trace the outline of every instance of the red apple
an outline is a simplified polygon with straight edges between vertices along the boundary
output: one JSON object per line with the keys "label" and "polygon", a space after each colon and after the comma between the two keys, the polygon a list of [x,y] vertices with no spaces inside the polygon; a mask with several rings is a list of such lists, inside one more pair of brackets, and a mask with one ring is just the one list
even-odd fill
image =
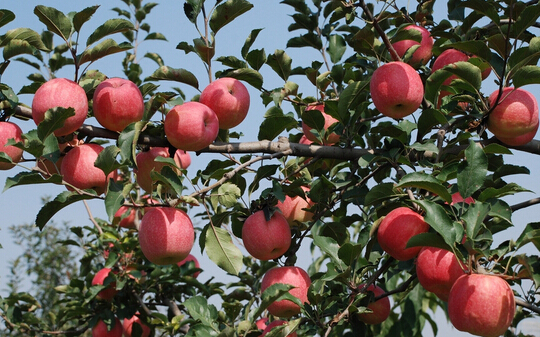
{"label": "red apple", "polygon": [[[149,193],[153,191],[154,187],[154,183],[151,177],[151,172],[154,171],[158,173],[161,172],[162,168],[169,164],[162,162],[156,162],[155,159],[159,156],[166,158],[170,158],[169,149],[166,147],[151,147],[148,151],[144,151],[137,154],[136,159],[137,167],[134,171],[136,174],[136,180],[140,187]],[[174,157],[175,162],[178,167],[185,169],[191,164],[190,154],[182,150],[176,150]]]}
{"label": "red apple", "polygon": [[170,207],[155,207],[148,210],[142,218],[139,230],[139,241],[142,252],[149,261],[159,265],[166,265],[180,262],[189,255],[194,243],[194,229],[191,220],[187,214],[182,210]]}
{"label": "red apple", "polygon": [[508,283],[503,279],[495,275],[479,274],[466,274],[457,279],[450,292],[448,302],[448,312],[450,320],[456,329],[480,336],[494,337],[503,335],[511,324],[515,314],[515,300],[513,292]]}
{"label": "red apple", "polygon": [[209,84],[202,92],[198,101],[207,106],[215,112],[219,121],[219,129],[230,129],[240,124],[246,118],[250,104],[250,96],[248,90],[239,80],[232,78],[225,77],[216,80]]}
{"label": "red apple", "polygon": [[[118,225],[119,227],[126,228],[135,228],[136,212],[137,211],[133,208],[122,205],[114,215],[113,221],[113,225]],[[123,215],[127,213],[126,217]],[[123,218],[121,217],[124,216]]]}
{"label": "red apple", "polygon": [[140,337],[149,337],[151,332],[151,331],[150,327],[149,327],[141,321],[141,320],[137,315],[138,313],[129,319],[124,318],[123,323],[123,329],[124,337],[132,337],[133,335],[134,325],[138,325],[140,327],[140,331],[141,331]]}
{"label": "red apple", "polygon": [[246,219],[242,228],[242,240],[247,251],[255,258],[261,260],[270,260],[278,258],[282,255],[289,249],[291,242],[291,231],[286,218],[279,212],[275,212],[267,222],[263,209],[259,210],[251,215]]}
{"label": "red apple", "polygon": [[267,317],[263,317],[263,318],[258,319],[255,323],[257,327],[258,330],[262,330],[266,329],[268,321],[268,319]]}
{"label": "red apple", "polygon": [[[19,162],[22,158],[23,150],[19,148],[12,145],[5,146],[9,139],[13,139],[17,142],[22,142],[22,131],[19,126],[11,122],[0,122],[0,151],[11,157],[12,161],[15,163]],[[7,170],[12,168],[16,165],[6,162],[0,162],[0,170]]]}
{"label": "red apple", "polygon": [[57,161],[53,163],[52,161],[43,157],[38,158],[36,162],[37,167],[41,169],[44,172],[39,172],[46,178],[48,178],[54,174],[61,174],[60,170],[62,161],[66,153],[72,148],[83,144],[85,141],[79,140],[74,135],[73,139],[67,142],[59,143],[59,149],[62,155],[60,157]]}
{"label": "red apple", "polygon": [[[264,337],[265,336],[275,327],[287,324],[288,322],[284,320],[274,320],[265,327],[260,337]],[[297,337],[297,333],[296,332],[292,332],[292,333],[286,335],[286,337]]]}
{"label": "red apple", "polygon": [[423,247],[419,253],[416,262],[416,270],[419,283],[427,290],[434,293],[443,301],[448,301],[448,296],[453,285],[458,278],[464,274],[464,267],[452,252],[444,249],[433,247]]}
{"label": "red apple", "polygon": [[99,195],[106,191],[109,179],[114,178],[116,172],[114,171],[105,176],[104,172],[99,168],[95,167],[94,164],[99,154],[103,149],[103,147],[97,144],[89,143],[72,148],[65,156],[62,162],[61,171],[64,181],[80,189],[94,189]]}
{"label": "red apple", "polygon": [[501,142],[509,146],[519,146],[524,145],[532,141],[534,137],[535,137],[539,127],[538,123],[535,128],[529,132],[525,134],[520,136],[507,138],[503,137],[497,137]]}
{"label": "red apple", "polygon": [[373,103],[379,112],[384,115],[392,118],[399,119],[409,115],[417,110],[422,102],[424,93],[424,87],[420,76],[413,67],[406,63],[402,62],[391,62],[383,65],[375,70],[370,81],[370,90]]}
{"label": "red apple", "polygon": [[[379,324],[386,320],[389,316],[391,307],[390,306],[390,302],[388,297],[384,297],[376,301],[369,303],[367,307],[369,309],[373,312],[369,313],[362,313],[358,314],[358,319],[363,322],[367,324]],[[377,297],[384,294],[386,292],[380,287],[372,284],[367,287],[366,291],[373,293],[373,297]],[[361,284],[358,288],[363,288],[365,284]]]}
{"label": "red apple", "polygon": [[[515,89],[511,87],[505,87],[498,103],[488,116],[487,128],[498,138],[500,137],[508,141],[517,137],[528,135],[538,128],[539,118],[538,104],[534,96],[529,92],[520,88]],[[490,107],[494,106],[499,93],[497,89],[489,97]]]}
{"label": "red apple", "polygon": [[463,198],[459,192],[454,192],[456,193],[452,194],[452,200],[451,205],[453,205],[457,203],[461,203],[463,202],[467,204],[475,203],[475,200],[470,196],[465,199],[463,199]]}
{"label": "red apple", "polygon": [[[191,254],[189,254],[186,258],[176,264],[180,267],[189,262],[193,262],[194,263],[194,267],[198,269],[200,268],[200,265],[196,257]],[[193,277],[197,278],[200,273],[200,271],[198,271],[192,274]]]}
{"label": "red apple", "polygon": [[75,111],[75,115],[66,119],[62,127],[54,131],[55,136],[60,136],[67,135],[77,130],[85,121],[88,111],[88,100],[84,89],[75,82],[64,78],[55,78],[43,84],[35,93],[32,104],[32,116],[37,126],[44,120],[46,111],[56,107],[68,108],[72,107]]}
{"label": "red apple", "polygon": [[167,113],[165,120],[164,125],[165,132],[168,140],[174,147],[187,151],[198,151],[204,149],[214,141],[218,134],[219,130],[219,121],[217,116],[213,110],[204,104],[197,102],[188,102],[174,107]]}
{"label": "red apple", "polygon": [[384,217],[379,226],[377,233],[377,239],[382,249],[397,260],[404,261],[411,259],[417,256],[422,247],[416,247],[406,248],[407,242],[414,236],[418,234],[428,232],[429,226],[421,215],[406,207],[400,207],[393,210]]}
{"label": "red apple", "polygon": [[[116,282],[112,282],[107,285],[107,287],[99,292],[95,297],[102,299],[106,301],[111,301],[117,292],[116,287]],[[112,270],[109,268],[103,268],[97,272],[94,276],[92,280],[92,285],[103,285],[105,280],[109,275]]]}
{"label": "red apple", "polygon": [[[309,111],[316,110],[320,111],[325,120],[324,127],[325,130],[328,130],[329,127],[339,121],[328,114],[324,112],[324,104],[319,104],[317,105],[311,105],[305,108],[304,114],[309,114]],[[312,128],[306,124],[307,123],[302,122],[302,127],[305,137],[309,140],[313,142],[318,142],[317,137],[311,132]],[[333,132],[331,134],[327,134],[324,140],[323,145],[332,145],[338,142],[341,136]]]}
{"label": "red apple", "polygon": [[136,84],[126,79],[118,78],[111,78],[102,82],[96,87],[93,97],[93,113],[98,122],[104,127],[110,130],[120,132],[127,126],[132,123],[142,120],[144,112],[144,103],[142,95]]}
{"label": "red apple", "polygon": [[[297,196],[291,197],[286,195],[284,202],[278,201],[277,206],[280,210],[287,220],[290,226],[297,225],[297,222],[303,223],[304,222],[313,220],[313,213],[305,210],[311,208],[315,204],[307,196],[304,198]],[[306,193],[310,191],[309,187],[301,186],[302,190]]]}
{"label": "red apple", "polygon": [[393,43],[392,45],[395,50],[400,57],[402,57],[406,54],[407,50],[414,46],[418,45],[420,46],[414,52],[411,58],[408,63],[414,66],[427,63],[431,59],[432,55],[432,50],[434,41],[429,32],[426,28],[420,26],[414,25],[409,25],[403,28],[405,30],[413,29],[414,30],[420,31],[422,35],[421,42],[419,42],[412,40],[403,40]]}
{"label": "red apple", "polygon": [[99,320],[97,324],[92,328],[92,337],[122,337],[123,331],[122,323],[120,322],[118,318],[115,318],[114,326],[112,327],[110,331],[108,329],[106,323],[101,320]]}
{"label": "red apple", "polygon": [[[272,285],[278,283],[291,285],[295,287],[289,291],[291,295],[299,299],[301,303],[308,303],[307,293],[308,289],[311,284],[311,280],[308,274],[301,268],[294,266],[284,266],[282,267],[275,267],[267,271],[263,277],[261,284],[261,293]],[[296,304],[288,300],[281,300],[273,303],[267,308],[268,312],[273,315],[279,317],[284,317],[288,318],[300,313],[300,307]]]}

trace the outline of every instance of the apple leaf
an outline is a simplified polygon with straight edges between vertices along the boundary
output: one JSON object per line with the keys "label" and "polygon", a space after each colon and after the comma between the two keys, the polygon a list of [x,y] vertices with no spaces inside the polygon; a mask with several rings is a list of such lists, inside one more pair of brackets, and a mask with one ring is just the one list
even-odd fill
{"label": "apple leaf", "polygon": [[107,39],[94,46],[93,48],[87,49],[81,54],[78,56],[79,64],[83,64],[87,62],[93,62],[103,57],[117,53],[126,51],[133,48],[133,46],[126,42],[119,44],[112,39]]}
{"label": "apple leaf", "polygon": [[116,156],[122,151],[117,147],[112,145],[105,148],[99,153],[97,158],[93,166],[100,168],[104,172],[106,176],[111,172],[118,169],[122,165],[116,161]]}
{"label": "apple leaf", "polygon": [[72,25],[71,21],[65,14],[54,8],[41,5],[39,5],[34,8],[34,14],[38,17],[41,22],[45,24],[48,30],[56,34],[61,37],[64,41],[68,42],[71,34],[72,29]]}
{"label": "apple leaf", "polygon": [[0,27],[1,27],[7,24],[15,19],[15,15],[13,12],[6,9],[0,9]]}
{"label": "apple leaf", "polygon": [[264,49],[257,49],[250,51],[245,58],[249,65],[255,70],[259,71],[259,69],[265,64],[267,57],[266,59],[266,54]]}
{"label": "apple leaf", "polygon": [[425,247],[423,246],[442,248],[451,251],[451,248],[438,233],[429,232],[427,233],[421,233],[414,236],[407,242],[406,248],[417,247]]}
{"label": "apple leaf", "polygon": [[184,12],[186,16],[189,20],[190,21],[195,24],[197,22],[197,18],[201,11],[203,6],[204,1],[202,0],[187,0],[184,4]]}
{"label": "apple leaf", "polygon": [[252,182],[249,187],[248,191],[250,196],[253,191],[256,191],[259,187],[259,182],[263,179],[270,177],[282,166],[280,165],[261,165],[257,170],[255,177],[254,177]]}
{"label": "apple leaf", "polygon": [[329,256],[338,268],[345,271],[346,266],[343,262],[339,256],[339,252],[340,248],[339,244],[332,238],[326,236],[322,236],[321,233],[322,229],[322,225],[318,225],[317,222],[312,228],[311,232],[313,240],[313,243]]}
{"label": "apple leaf", "polygon": [[459,192],[464,199],[470,196],[482,186],[486,177],[488,166],[488,159],[482,148],[476,144],[473,140],[469,140],[469,145],[465,151],[465,161],[460,162],[458,165],[458,171],[457,175],[458,187]]}
{"label": "apple leaf", "polygon": [[364,245],[359,243],[355,243],[347,242],[340,247],[338,251],[338,255],[340,260],[348,266],[350,266],[360,257],[362,252],[364,248]]}
{"label": "apple leaf", "polygon": [[166,186],[173,189],[178,195],[181,195],[183,191],[183,186],[181,178],[178,174],[179,173],[168,166],[164,166],[160,172],[151,171],[151,176],[152,180],[160,182]]}
{"label": "apple leaf", "polygon": [[79,32],[84,23],[88,22],[89,20],[96,11],[100,6],[99,5],[95,5],[95,6],[88,7],[79,12],[76,13],[73,17],[73,25],[74,31]]}
{"label": "apple leaf", "polygon": [[452,198],[446,187],[436,178],[428,174],[421,172],[413,172],[408,174],[401,178],[399,182],[396,186],[397,188],[414,187],[427,190],[439,196],[444,200],[449,203],[452,201]]}
{"label": "apple leaf", "polygon": [[251,48],[260,32],[263,30],[261,29],[253,29],[250,33],[243,46],[241,50],[241,54],[243,58],[247,61],[249,50]]}
{"label": "apple leaf", "polygon": [[37,127],[37,134],[40,140],[43,141],[56,130],[64,126],[65,120],[70,117],[75,115],[75,109],[71,108],[56,107],[48,110],[45,113],[44,119]]}
{"label": "apple leaf", "polygon": [[4,152],[0,152],[0,162],[7,163],[9,163],[14,164],[11,157]]}
{"label": "apple leaf", "polygon": [[205,326],[210,327],[217,332],[219,332],[217,324],[218,317],[218,313],[214,305],[208,303],[206,298],[201,296],[192,296],[186,300],[182,303],[185,308],[188,312],[191,317],[196,320],[200,320]]}
{"label": "apple leaf", "polygon": [[514,87],[517,88],[525,85],[532,84],[540,84],[540,67],[535,65],[527,65],[520,68],[513,74],[512,78]]}
{"label": "apple leaf", "polygon": [[500,188],[489,187],[482,191],[478,198],[478,200],[482,201],[486,201],[492,198],[500,198],[505,196],[512,195],[519,192],[532,192],[532,191],[522,187],[520,185],[513,183],[509,183]]}
{"label": "apple leaf", "polygon": [[421,206],[425,212],[424,219],[435,231],[441,235],[447,245],[452,246],[456,240],[457,235],[452,219],[448,215],[445,210],[442,206],[436,203],[429,200],[415,200],[414,202]]}
{"label": "apple leaf", "polygon": [[229,0],[217,6],[213,12],[209,22],[209,25],[214,35],[223,27],[231,22],[237,17],[243,14],[253,8],[253,4],[245,0]]}
{"label": "apple leaf", "polygon": [[[33,171],[31,172],[21,172],[17,174],[13,177],[7,177],[3,191],[9,190],[7,189],[17,186],[26,185],[47,183],[62,184],[62,176],[57,174],[52,175],[50,178],[46,179],[38,172]],[[6,154],[0,151],[0,159]]]}
{"label": "apple leaf", "polygon": [[342,35],[335,34],[331,34],[333,35],[330,35],[329,44],[327,49],[333,63],[337,63],[340,61],[344,54],[347,48],[347,45],[345,40]]}
{"label": "apple leaf", "polygon": [[37,49],[44,51],[49,51],[49,48],[46,47],[39,34],[33,30],[28,28],[17,28],[8,31],[2,38],[1,43],[0,41],[0,46],[4,46],[9,45],[10,42],[14,42],[18,40],[27,42],[31,46]]}
{"label": "apple leaf", "polygon": [[230,77],[247,82],[255,88],[257,89],[261,89],[263,84],[263,78],[261,74],[257,71],[252,69],[246,68],[241,68],[237,69],[229,69],[224,71],[219,74],[219,77]]}
{"label": "apple leaf", "polygon": [[422,34],[419,30],[413,29],[403,29],[406,27],[410,25],[411,24],[408,24],[401,26],[394,36],[392,36],[391,41],[392,44],[397,42],[400,41],[406,40],[410,40],[418,42],[421,42],[422,38]]}
{"label": "apple leaf", "polygon": [[465,7],[469,8],[478,13],[480,13],[487,17],[492,21],[498,25],[500,22],[500,18],[496,8],[491,2],[487,2],[482,0],[470,0],[459,3],[459,7]]}
{"label": "apple leaf", "polygon": [[289,291],[295,287],[293,285],[280,283],[276,283],[271,285],[265,289],[261,296],[261,302],[254,314],[250,317],[252,317],[252,322],[253,322],[262,315],[265,310],[273,303],[280,299],[285,295],[289,293]]}
{"label": "apple leaf", "polygon": [[513,34],[512,34],[516,39],[520,37],[526,30],[534,25],[540,16],[540,4],[534,5],[528,5],[526,9],[522,11],[515,21],[512,26]]}
{"label": "apple leaf", "polygon": [[124,19],[117,18],[113,19],[108,20],[100,26],[89,36],[85,45],[89,46],[95,42],[98,41],[106,36],[135,29],[134,25],[129,21]]}
{"label": "apple leaf", "polygon": [[518,249],[529,243],[533,243],[538,250],[540,250],[540,222],[531,223],[527,224],[517,240],[516,241],[516,249]]}
{"label": "apple leaf", "polygon": [[366,195],[364,201],[366,205],[373,205],[398,196],[394,188],[394,183],[381,183],[376,185],[372,187]]}
{"label": "apple leaf", "polygon": [[282,50],[276,50],[274,54],[269,54],[266,63],[286,82],[291,73],[291,69],[292,59]]}
{"label": "apple leaf", "polygon": [[259,128],[258,139],[261,140],[273,140],[278,136],[285,130],[290,130],[296,127],[298,124],[297,120],[293,117],[289,115],[284,115],[280,107],[273,106],[266,112],[265,117]]}
{"label": "apple leaf", "polygon": [[445,45],[445,49],[452,48],[474,55],[486,61],[490,61],[491,57],[491,51],[484,41],[476,40],[471,40],[467,41],[461,41]]}
{"label": "apple leaf", "polygon": [[53,200],[48,202],[41,208],[36,217],[35,223],[38,228],[42,230],[50,219],[59,211],[64,208],[74,203],[84,200],[92,199],[98,197],[93,190],[87,190],[88,193],[84,194],[79,194],[75,192],[66,191],[61,193]]}
{"label": "apple leaf", "polygon": [[349,120],[350,116],[350,110],[355,110],[360,104],[366,100],[366,93],[365,89],[369,86],[370,81],[366,80],[364,81],[357,81],[349,84],[343,91],[340,95],[340,98],[338,102],[338,116],[333,116],[341,122],[345,124]]}
{"label": "apple leaf", "polygon": [[232,241],[232,238],[228,231],[220,227],[216,227],[209,223],[202,232],[205,232],[205,241],[204,246],[209,258],[218,266],[227,272],[234,275],[238,275],[243,266],[243,256],[241,251],[236,247]]}
{"label": "apple leaf", "polygon": [[105,197],[105,207],[109,220],[112,221],[115,214],[122,205],[125,199],[126,195],[123,190],[124,183],[116,182],[111,179],[109,182],[108,187],[107,193]]}
{"label": "apple leaf", "polygon": [[490,211],[490,204],[476,201],[478,202],[470,204],[467,210],[461,217],[462,220],[465,221],[466,228],[466,232],[468,237],[474,240],[483,226],[484,221]]}
{"label": "apple leaf", "polygon": [[167,66],[162,66],[157,70],[149,77],[145,79],[145,81],[150,80],[169,80],[183,83],[191,86],[197,89],[199,88],[199,84],[196,76],[187,70],[183,69],[177,69]]}
{"label": "apple leaf", "polygon": [[129,124],[120,134],[118,140],[118,146],[120,150],[121,162],[123,165],[127,165],[136,164],[135,160],[136,156],[136,149],[137,143],[140,133],[142,129],[147,123],[143,121]]}
{"label": "apple leaf", "polygon": [[219,187],[217,192],[218,194],[218,200],[220,204],[226,208],[231,208],[237,204],[238,200],[241,196],[241,192],[240,188],[236,185],[232,183],[225,183]]}

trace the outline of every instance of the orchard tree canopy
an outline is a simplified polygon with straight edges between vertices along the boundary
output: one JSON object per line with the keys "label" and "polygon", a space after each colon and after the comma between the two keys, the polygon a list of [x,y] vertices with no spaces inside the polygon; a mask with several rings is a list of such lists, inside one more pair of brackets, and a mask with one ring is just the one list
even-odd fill
{"label": "orchard tree canopy", "polygon": [[[421,336],[427,325],[435,336],[440,332],[433,314],[442,309],[457,329],[481,336],[524,336],[518,323],[540,315],[540,220],[537,213],[528,213],[528,224],[515,225],[515,213],[529,211],[539,198],[511,205],[508,200],[514,195],[532,191],[516,182],[516,175],[538,176],[531,168],[540,154],[538,104],[530,88],[540,83],[539,1],[452,0],[384,1],[283,0],[272,5],[291,12],[287,25],[291,36],[277,50],[264,49],[263,27],[247,27],[231,36],[224,27],[251,14],[258,1],[236,0],[189,0],[172,5],[136,0],[121,0],[102,6],[83,6],[74,13],[40,4],[22,19],[8,9],[0,9],[0,131],[0,169],[14,171],[6,180],[4,191],[27,185],[64,185],[65,190],[55,196],[45,196],[34,225],[12,229],[37,254],[25,253],[27,273],[37,275],[35,292],[19,292],[13,277],[9,295],[0,299],[1,336],[262,336]],[[155,31],[155,6],[168,6],[199,35],[194,39],[174,40],[183,34]],[[85,204],[90,221],[56,227],[58,213],[76,203]],[[227,283],[215,276],[199,277],[206,269],[189,253],[198,250],[235,280]],[[145,50],[145,43],[158,42],[175,53],[175,61],[164,58],[157,49]],[[102,70],[120,55],[120,78]],[[89,200],[103,203],[107,217],[94,217]],[[11,73],[28,78],[21,88],[4,79]],[[507,161],[515,153],[530,159],[525,167]],[[231,40],[241,41],[239,50],[223,53]],[[311,263],[304,269],[302,252],[311,252]],[[29,22],[41,22],[42,31],[24,27]],[[103,19],[102,12],[113,10],[115,18]],[[3,29],[14,21],[24,28]],[[198,63],[181,61],[195,55]],[[196,158],[201,168],[189,165]]]}

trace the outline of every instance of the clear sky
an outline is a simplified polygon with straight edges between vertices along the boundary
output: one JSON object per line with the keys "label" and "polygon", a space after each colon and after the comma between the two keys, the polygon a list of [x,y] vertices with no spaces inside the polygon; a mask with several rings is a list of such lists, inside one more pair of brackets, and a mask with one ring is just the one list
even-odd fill
{"label": "clear sky", "polygon": [[[217,33],[216,55],[233,55],[239,57],[240,49],[252,29],[263,28],[253,48],[264,48],[267,54],[273,53],[275,49],[285,49],[287,38],[292,35],[286,29],[293,20],[289,17],[292,13],[291,8],[273,0],[262,1],[254,0],[255,8]],[[197,75],[202,89],[208,82],[202,62],[193,54],[187,55],[175,48],[180,41],[190,41],[198,35],[183,13],[183,1],[160,1],[148,18],[152,31],[164,33],[169,42],[151,41],[142,43],[139,47],[139,58],[146,52],[157,52],[163,57],[165,64],[175,68],[185,68]],[[33,222],[40,208],[42,196],[54,196],[65,190],[63,186],[49,185],[17,187],[0,194],[0,213],[2,217],[0,224],[0,243],[3,247],[0,252],[0,294],[5,294],[9,262],[21,253],[19,248],[13,245],[7,229],[10,225]],[[115,7],[126,8],[122,1],[99,1],[87,2],[56,0],[40,1],[26,0],[14,2],[4,2],[1,6],[14,12],[17,18],[6,26],[0,28],[0,34],[4,34],[7,30],[20,27],[28,27],[41,32],[45,27],[33,13],[33,8],[39,4],[55,7],[64,12],[78,11],[95,4],[101,5],[91,21],[83,26],[82,41],[100,24],[107,19],[118,17],[110,8]],[[534,193],[524,193],[506,200],[511,204],[527,200],[536,196],[540,190],[539,174],[540,168],[538,157],[514,151],[515,155],[506,157],[509,162],[529,167],[531,175],[512,176],[508,179],[530,189]],[[246,120],[235,129],[244,133],[243,141],[253,141],[257,139],[257,130],[266,109],[259,99],[259,92],[249,87],[252,99],[250,111]],[[25,77],[33,71],[30,67],[14,61],[3,75],[2,81],[12,86],[16,92],[28,82]],[[67,220],[74,225],[90,225],[86,211],[82,203],[76,203],[59,212],[53,219],[58,222]],[[534,206],[516,213],[513,219],[516,226],[515,232],[504,232],[516,238],[528,222],[538,221],[537,217],[540,212],[540,206]],[[95,63],[91,68],[98,69],[111,77],[122,76],[120,61],[121,56],[109,57]],[[293,66],[305,65],[314,60],[322,61],[320,54],[304,49],[286,49],[293,60]],[[205,271],[200,277],[204,279],[212,275],[220,277],[227,276],[202,254],[196,244],[193,250]],[[440,325],[441,336],[467,336],[446,325],[440,311],[436,318]],[[274,73],[263,68],[266,90],[281,86],[282,82]],[[198,157],[192,156],[193,163],[188,172],[194,173],[216,155],[202,154]],[[89,202],[94,216],[106,218],[103,202]],[[190,87],[170,82],[159,82],[163,87],[180,86],[189,98],[198,93]],[[145,71],[143,77],[151,74],[158,66],[152,61],[143,58],[141,65]],[[299,264],[307,267],[312,260],[307,248],[299,257]],[[491,76],[484,84],[483,92],[487,95],[496,89]],[[299,89],[307,95],[316,95],[315,89],[304,82],[298,82],[303,86]],[[0,171],[0,183],[20,170],[15,169],[10,171]],[[32,121],[26,123],[14,120],[26,131],[35,127]],[[73,68],[68,67],[59,75],[73,78]],[[31,95],[21,95],[20,100],[31,106]],[[528,86],[527,88],[539,98],[539,86]],[[214,71],[219,69],[219,63],[214,61]],[[429,337],[431,332],[429,326],[424,333]],[[509,237],[494,238],[502,242]],[[447,2],[439,2],[439,6],[444,7]],[[31,167],[33,163],[29,162],[24,165]],[[403,7],[410,3],[403,1]],[[440,8],[444,14],[446,8]],[[123,41],[118,34],[118,41]]]}

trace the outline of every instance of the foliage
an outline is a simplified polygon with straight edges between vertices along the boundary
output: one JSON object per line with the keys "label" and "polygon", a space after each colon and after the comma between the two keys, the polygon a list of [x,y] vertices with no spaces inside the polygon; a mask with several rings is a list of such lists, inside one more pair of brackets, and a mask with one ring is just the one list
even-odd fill
{"label": "foliage", "polygon": [[[531,31],[540,16],[540,4],[515,1],[449,1],[447,18],[435,23],[433,16],[434,1],[419,1],[414,11],[407,12],[397,0],[374,5],[358,1],[282,0],[280,5],[294,12],[288,30],[296,35],[274,52],[253,48],[261,29],[251,29],[237,56],[217,53],[216,40],[227,41],[221,29],[241,16],[248,15],[255,2],[186,0],[182,6],[185,17],[201,35],[192,41],[178,41],[179,54],[195,54],[208,72],[208,78],[234,77],[257,89],[266,112],[258,130],[258,140],[247,139],[242,133],[221,130],[216,142],[200,153],[224,153],[223,159],[210,160],[203,170],[178,175],[168,166],[153,175],[160,183],[152,198],[165,205],[186,209],[198,220],[197,245],[221,268],[238,279],[228,285],[211,278],[203,283],[194,277],[194,266],[157,266],[147,261],[138,246],[137,231],[110,225],[120,206],[144,203],[132,174],[135,154],[150,146],[167,146],[162,121],[170,108],[188,99],[181,88],[204,89],[193,71],[166,64],[160,54],[150,51],[143,55],[157,64],[151,75],[143,79],[138,53],[144,40],[168,41],[164,34],[152,30],[149,22],[155,3],[136,0],[122,0],[122,6],[113,8],[119,17],[103,22],[83,41],[86,25],[100,8],[93,6],[69,14],[48,6],[36,6],[34,13],[45,29],[41,34],[25,27],[1,32],[0,41],[4,60],[0,65],[0,75],[21,61],[38,71],[27,76],[30,83],[15,94],[9,83],[0,83],[1,118],[22,123],[30,110],[19,102],[18,95],[32,93],[62,69],[74,69],[74,79],[85,89],[89,99],[106,74],[90,68],[95,61],[120,52],[125,56],[120,65],[125,76],[139,86],[146,103],[144,118],[118,134],[98,128],[80,128],[76,138],[109,144],[95,163],[107,173],[119,169],[121,179],[110,183],[105,197],[79,188],[64,192],[45,203],[34,221],[42,232],[36,238],[29,227],[16,229],[26,243],[44,254],[34,261],[27,252],[28,269],[37,276],[36,296],[16,292],[15,277],[11,283],[13,294],[1,300],[0,315],[10,331],[32,336],[62,331],[69,335],[86,334],[100,319],[129,318],[137,312],[156,335],[217,336],[259,336],[254,321],[266,314],[265,309],[275,300],[286,296],[288,287],[271,287],[260,295],[260,280],[267,270],[276,265],[294,265],[301,245],[310,245],[315,259],[308,271],[312,280],[308,303],[287,325],[301,336],[421,336],[426,323],[437,333],[437,327],[429,312],[446,309],[446,304],[417,284],[414,261],[398,262],[386,254],[377,243],[375,232],[380,220],[395,207],[408,206],[423,214],[431,232],[411,239],[408,246],[440,246],[452,250],[471,270],[497,273],[513,285],[520,307],[512,326],[539,313],[540,263],[537,255],[523,253],[524,246],[540,249],[540,228],[534,218],[520,234],[511,233],[513,212],[523,205],[509,206],[503,197],[528,190],[511,181],[514,174],[530,173],[528,168],[505,164],[505,156],[516,150],[489,137],[486,127],[490,109],[480,73],[489,67],[499,87],[540,84],[540,39]],[[374,70],[395,58],[389,44],[404,39],[419,39],[412,30],[399,30],[403,25],[415,22],[428,28],[435,39],[434,55],[453,47],[476,57],[433,72],[430,63],[418,69],[426,87],[422,107],[410,118],[395,120],[385,117],[370,103],[369,81]],[[281,258],[266,262],[243,256],[239,248],[243,221],[254,210],[298,194],[302,185],[311,186],[306,195],[315,203],[313,220],[292,227],[293,245]],[[106,206],[108,219],[93,219],[91,226],[69,227],[78,239],[64,236],[53,246],[51,218],[67,205],[99,198]],[[53,136],[53,132],[65,115],[25,134],[22,148],[34,158],[58,159],[62,154],[59,147],[74,138]],[[393,299],[393,313],[383,324],[371,326],[360,322],[355,313],[364,312],[370,299],[357,286],[377,282]],[[48,175],[36,167],[7,178],[6,189],[29,184],[66,184],[59,175]],[[103,286],[91,286],[92,275],[103,267],[113,267],[117,294],[111,303],[95,298]],[[311,126],[320,144],[334,131],[342,137],[335,146],[299,145],[301,121]],[[321,113],[304,114],[307,105],[324,100],[326,112],[339,121],[325,131]],[[286,48],[314,49],[321,60],[298,60],[294,67]],[[283,85],[268,89],[261,69],[270,69]],[[449,204],[455,192],[476,199],[475,204]],[[16,17],[8,10],[0,10],[0,29]],[[72,247],[85,251],[74,273]],[[505,232],[509,240],[495,247],[493,234]],[[536,141],[517,149],[538,154]],[[43,271],[40,266],[51,259],[62,263],[59,269],[48,263]],[[171,82],[180,87],[165,91],[160,85]],[[452,93],[437,103],[443,89]],[[442,83],[452,75],[458,75],[448,86]],[[208,299],[213,296],[221,298],[218,305]],[[57,273],[70,270],[69,278]],[[412,49],[404,57],[405,62],[412,56]],[[57,279],[41,283],[54,275]]]}

